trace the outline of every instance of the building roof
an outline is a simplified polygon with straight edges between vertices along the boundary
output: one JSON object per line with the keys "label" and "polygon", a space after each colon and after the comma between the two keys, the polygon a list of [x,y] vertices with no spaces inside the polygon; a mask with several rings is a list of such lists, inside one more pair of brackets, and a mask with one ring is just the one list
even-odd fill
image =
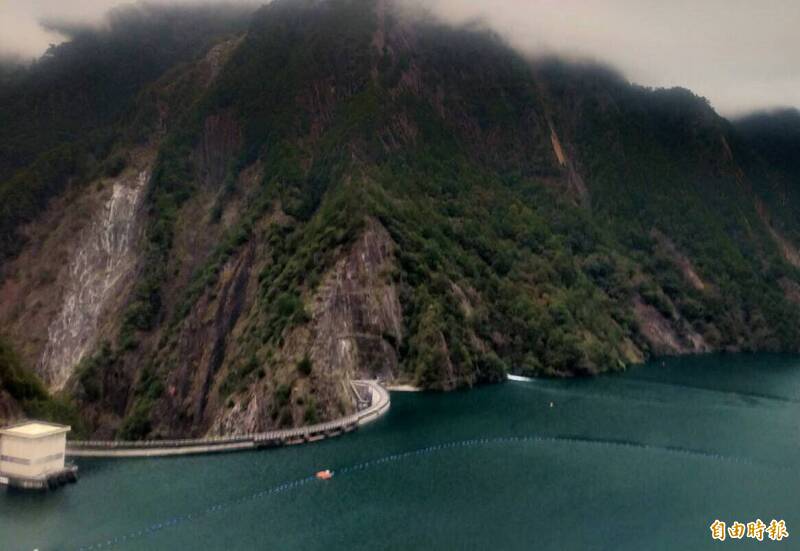
{"label": "building roof", "polygon": [[38,421],[28,421],[13,425],[0,429],[0,435],[33,439],[46,437],[68,432],[72,428],[68,426]]}

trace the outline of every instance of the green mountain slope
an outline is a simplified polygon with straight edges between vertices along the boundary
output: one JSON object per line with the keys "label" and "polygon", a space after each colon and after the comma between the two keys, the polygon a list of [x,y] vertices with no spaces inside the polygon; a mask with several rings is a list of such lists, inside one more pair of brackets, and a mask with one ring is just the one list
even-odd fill
{"label": "green mountain slope", "polygon": [[72,38],[61,45],[53,46],[32,66],[18,69],[14,78],[0,80],[0,212],[0,264],[9,255],[18,252],[21,246],[19,227],[39,215],[49,197],[62,193],[69,180],[114,170],[114,159],[108,158],[114,143],[123,133],[132,131],[126,119],[134,100],[147,84],[157,79],[166,71],[193,58],[220,38],[246,28],[250,9],[217,8],[213,7],[187,9],[153,6],[120,8],[109,17],[108,29],[74,28],[55,29]]}
{"label": "green mountain slope", "polygon": [[[648,356],[727,350],[800,350],[800,280],[795,196],[800,175],[789,140],[777,154],[776,142],[800,128],[796,121],[731,124],[686,89],[652,90],[634,86],[605,67],[526,59],[487,31],[451,28],[396,9],[393,3],[376,0],[276,1],[253,14],[246,32],[221,33],[212,44],[192,42],[190,61],[145,79],[125,116],[115,120],[108,171],[67,169],[77,183],[35,191],[38,206],[51,203],[27,232],[33,246],[9,248],[0,325],[51,387],[74,400],[96,435],[130,437],[240,432],[312,422],[353,411],[349,380],[373,376],[442,390],[501,380],[507,372],[571,377],[621,369]],[[50,251],[64,251],[65,260],[98,229],[73,213],[100,213],[140,173],[148,176],[141,206],[131,210],[130,240],[118,286],[87,325],[77,365],[59,366],[67,381],[61,385],[46,360],[54,340],[42,332],[60,313],[71,271],[52,263]],[[12,177],[1,184],[18,194],[38,189]],[[20,221],[5,211],[0,222],[18,230]],[[101,267],[72,264],[96,276]]]}

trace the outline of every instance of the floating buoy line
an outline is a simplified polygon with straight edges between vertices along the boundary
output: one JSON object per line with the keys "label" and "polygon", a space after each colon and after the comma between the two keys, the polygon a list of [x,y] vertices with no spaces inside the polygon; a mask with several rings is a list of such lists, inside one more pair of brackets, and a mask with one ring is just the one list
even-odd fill
{"label": "floating buoy line", "polygon": [[77,551],[91,551],[105,549],[150,536],[165,529],[200,519],[250,501],[287,492],[317,481],[327,481],[332,479],[334,472],[340,475],[362,471],[379,465],[455,448],[470,448],[490,445],[532,443],[562,443],[663,452],[692,457],[787,471],[788,467],[759,463],[748,459],[685,448],[659,446],[629,441],[596,439],[568,436],[555,436],[529,435],[525,436],[494,437],[463,440],[445,443],[394,454],[333,470],[326,469],[309,476],[284,483],[222,503],[210,506],[204,510],[178,516],[136,531],[89,545],[79,547]]}

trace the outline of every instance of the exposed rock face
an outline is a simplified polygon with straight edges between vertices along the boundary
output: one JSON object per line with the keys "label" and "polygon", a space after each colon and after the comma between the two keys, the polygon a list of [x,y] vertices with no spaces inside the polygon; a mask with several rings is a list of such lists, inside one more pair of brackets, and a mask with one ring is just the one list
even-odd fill
{"label": "exposed rock face", "polygon": [[376,220],[369,220],[365,231],[348,254],[336,266],[323,283],[314,301],[312,330],[314,338],[311,356],[316,364],[333,373],[343,374],[350,378],[375,378],[391,379],[397,372],[397,358],[396,349],[402,341],[402,312],[395,286],[389,277],[394,264],[394,244],[385,229]]}
{"label": "exposed rock face", "polygon": [[796,304],[800,304],[800,284],[794,281],[787,278],[782,278],[779,282],[784,292],[786,297],[791,301]]}
{"label": "exposed rock face", "polygon": [[129,171],[114,181],[111,195],[94,218],[92,224],[80,237],[81,244],[70,261],[61,309],[48,328],[48,341],[39,363],[38,371],[47,384],[55,390],[61,389],[77,364],[96,343],[98,325],[109,302],[120,290],[121,284],[130,276],[135,264],[133,250],[138,234],[137,215],[149,176],[149,170]]}
{"label": "exposed rock face", "polygon": [[202,62],[201,67],[206,73],[203,80],[203,85],[207,87],[213,83],[219,75],[220,72],[240,43],[244,39],[245,35],[243,35],[220,43],[211,48]]}
{"label": "exposed rock face", "polygon": [[786,261],[796,268],[800,268],[800,251],[774,227],[768,211],[763,201],[756,200],[756,209],[760,218],[765,225],[779,250]]}
{"label": "exposed rock face", "polygon": [[694,289],[701,291],[707,290],[708,286],[698,274],[692,262],[687,256],[680,252],[673,242],[668,237],[658,230],[653,229],[650,234],[656,240],[672,259],[678,267],[686,280]]}
{"label": "exposed rock face", "polygon": [[589,207],[590,203],[589,191],[583,179],[572,160],[567,154],[556,132],[554,125],[551,121],[549,124],[551,142],[553,147],[553,151],[560,167],[566,171],[566,180],[569,191],[578,201],[583,207]]}
{"label": "exposed rock face", "polygon": [[563,151],[563,149],[554,128],[550,126],[551,133],[550,137],[554,152],[558,161],[561,166],[566,166],[566,157]]}
{"label": "exposed rock face", "polygon": [[666,355],[700,353],[709,352],[711,349],[700,334],[693,330],[690,325],[681,319],[669,320],[656,308],[643,302],[639,296],[634,299],[634,315],[639,325],[640,331],[652,348],[652,352],[658,355]]}
{"label": "exposed rock face", "polygon": [[209,185],[222,185],[226,177],[229,163],[235,158],[242,141],[241,129],[231,113],[209,116],[205,122],[204,129],[197,153],[198,159],[198,165],[202,179]]}
{"label": "exposed rock face", "polygon": [[251,305],[254,288],[251,279],[255,247],[251,244],[223,267],[219,282],[212,292],[205,293],[197,302],[184,325],[177,339],[176,350],[172,356],[177,363],[168,380],[168,395],[162,421],[174,433],[183,431],[184,433],[207,426],[216,414],[218,406],[217,394],[212,391],[218,373],[226,358],[226,352],[234,334],[234,329],[245,307]]}
{"label": "exposed rock face", "polygon": [[[396,286],[391,279],[394,257],[395,244],[379,222],[369,219],[363,233],[324,279],[308,308],[311,318],[308,324],[296,328],[287,335],[278,357],[273,359],[274,381],[286,381],[290,402],[294,403],[294,396],[311,395],[323,417],[328,418],[349,413],[355,409],[349,381],[359,378],[379,378],[390,380],[398,373],[398,348],[404,339],[402,314]],[[256,383],[230,407],[221,405],[209,431],[212,435],[262,431],[277,426],[280,420],[275,418],[276,404],[271,381],[264,380]],[[297,377],[295,366],[306,354],[313,365],[311,377]],[[300,423],[299,411],[294,411],[295,423]]]}
{"label": "exposed rock face", "polygon": [[[355,410],[350,381],[357,378],[396,379],[439,391],[503,380],[507,372],[554,376],[590,375],[644,360],[651,354],[685,354],[724,348],[772,347],[800,325],[781,301],[800,303],[800,272],[768,269],[776,254],[769,233],[788,261],[800,267],[796,226],[769,203],[752,212],[752,177],[737,167],[740,147],[705,103],[673,92],[640,90],[601,70],[532,64],[491,37],[397,16],[392,0],[304,2],[270,2],[253,21],[247,36],[218,43],[153,81],[132,108],[136,116],[119,121],[120,141],[109,147],[132,158],[121,178],[75,182],[25,233],[29,238],[18,258],[0,267],[0,323],[27,366],[38,366],[47,383],[75,400],[95,437],[167,437],[249,433],[331,419]],[[119,329],[142,302],[152,307],[145,322]],[[0,394],[0,416],[20,413],[10,396]],[[114,165],[94,156],[87,160],[93,171]],[[720,230],[706,243],[695,240],[709,228]],[[91,354],[78,374],[73,367]]]}
{"label": "exposed rock face", "polygon": [[268,399],[261,394],[253,392],[249,395],[247,399],[236,403],[231,409],[222,412],[216,420],[209,431],[209,435],[235,435],[267,431],[267,421],[269,417],[269,408]]}

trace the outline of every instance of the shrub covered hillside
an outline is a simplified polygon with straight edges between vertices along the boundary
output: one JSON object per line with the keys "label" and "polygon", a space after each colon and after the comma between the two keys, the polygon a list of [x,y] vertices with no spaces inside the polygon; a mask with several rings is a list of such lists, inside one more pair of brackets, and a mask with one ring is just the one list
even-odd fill
{"label": "shrub covered hillside", "polygon": [[[88,431],[100,436],[130,438],[245,432],[325,420],[354,410],[349,380],[374,376],[442,390],[502,380],[507,372],[538,376],[589,375],[623,368],[653,355],[732,350],[800,350],[800,234],[797,223],[800,169],[796,164],[798,120],[729,123],[687,89],[653,90],[632,85],[608,68],[549,60],[530,61],[489,32],[449,27],[383,0],[278,0],[253,13],[246,26],[218,28],[213,41],[186,41],[192,55],[174,55],[157,76],[144,75],[124,111],[98,120],[95,131],[110,131],[103,149],[76,150],[62,185],[40,187],[7,172],[0,190],[33,198],[25,219],[6,208],[0,221],[26,238],[26,245],[5,246],[0,324],[22,361],[83,416]],[[54,341],[71,287],[108,277],[104,265],[119,266],[103,288],[115,290],[101,301],[72,292],[99,313],[81,317],[80,339]],[[124,226],[109,220],[116,198],[136,191],[137,174],[147,178],[142,196],[132,195]],[[124,249],[98,245],[80,257],[93,235],[109,227],[125,235]],[[55,170],[45,151],[14,170]],[[75,364],[52,366],[54,350]],[[108,93],[124,102],[110,82]]]}

